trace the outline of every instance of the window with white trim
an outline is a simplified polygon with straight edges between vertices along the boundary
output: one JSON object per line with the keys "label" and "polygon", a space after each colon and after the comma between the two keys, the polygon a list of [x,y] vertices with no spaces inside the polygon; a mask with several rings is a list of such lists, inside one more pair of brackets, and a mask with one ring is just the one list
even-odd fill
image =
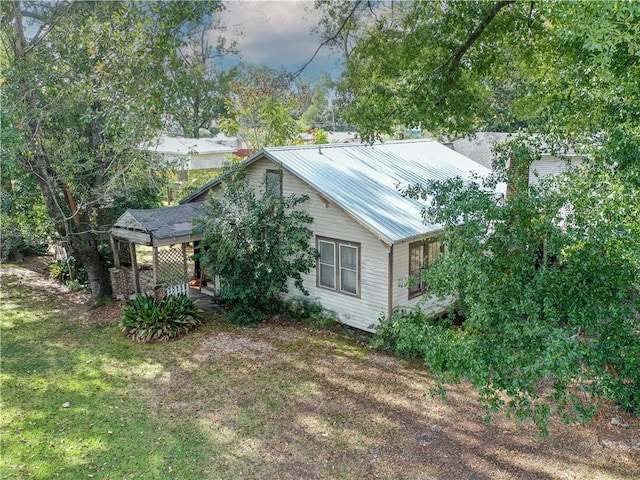
{"label": "window with white trim", "polygon": [[319,257],[317,263],[317,282],[318,286],[336,291],[342,293],[356,296],[360,296],[360,244],[351,242],[328,238],[317,237],[317,249],[319,253]]}
{"label": "window with white trim", "polygon": [[410,299],[423,294],[427,289],[427,285],[423,279],[423,273],[431,265],[438,255],[444,252],[444,247],[439,237],[433,237],[422,241],[409,244],[409,300]]}

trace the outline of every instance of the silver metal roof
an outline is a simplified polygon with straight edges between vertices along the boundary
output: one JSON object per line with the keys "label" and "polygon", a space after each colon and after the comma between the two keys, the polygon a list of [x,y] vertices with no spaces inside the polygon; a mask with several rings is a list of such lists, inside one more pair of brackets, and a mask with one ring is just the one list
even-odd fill
{"label": "silver metal roof", "polygon": [[266,148],[246,161],[250,163],[265,155],[299,178],[348,213],[388,245],[441,230],[441,225],[425,224],[420,213],[426,202],[403,197],[400,192],[400,188],[433,180],[444,180],[456,177],[471,180],[471,172],[484,176],[490,173],[489,169],[433,140],[393,141],[380,144],[349,144],[295,147]]}

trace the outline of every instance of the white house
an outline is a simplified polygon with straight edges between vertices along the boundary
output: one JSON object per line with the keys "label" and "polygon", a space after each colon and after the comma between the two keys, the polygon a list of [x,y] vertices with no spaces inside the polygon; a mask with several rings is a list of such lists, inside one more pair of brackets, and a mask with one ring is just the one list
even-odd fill
{"label": "white house", "polygon": [[[448,144],[452,149],[488,168],[492,168],[492,164],[494,159],[494,154],[493,150],[496,145],[503,143],[515,135],[512,134],[500,132],[478,132],[472,136],[461,138],[453,141]],[[543,152],[540,159],[533,161],[529,170],[529,185],[537,185],[541,179],[549,175],[554,175],[566,171],[568,168],[579,165],[582,161],[583,157],[570,150],[561,156]]]}
{"label": "white house", "polygon": [[235,153],[237,149],[232,146],[227,145],[210,138],[199,138],[173,137],[163,135],[159,137],[141,144],[139,148],[143,150],[162,155],[168,162],[174,164],[178,170],[189,170],[218,169],[226,165],[228,155]]}
{"label": "white house", "polygon": [[[421,301],[426,311],[436,313],[452,301],[428,297],[428,293],[420,282],[407,282],[410,277],[419,278],[421,270],[429,265],[442,250],[438,235],[443,231],[441,225],[425,224],[420,213],[426,202],[405,197],[399,192],[401,187],[432,180],[441,180],[458,176],[471,181],[472,172],[482,175],[490,174],[489,169],[432,140],[390,142],[379,144],[344,144],[273,148],[265,148],[244,161],[250,180],[256,189],[265,188],[265,177],[270,190],[280,195],[305,194],[311,197],[304,205],[313,218],[313,243],[320,255],[315,269],[304,277],[305,288],[310,292],[310,299],[321,304],[323,308],[336,314],[342,323],[371,332],[382,315],[389,316],[395,307],[416,305]],[[183,204],[203,201],[221,182],[216,179],[179,202]],[[290,288],[291,295],[300,294],[296,289]]]}

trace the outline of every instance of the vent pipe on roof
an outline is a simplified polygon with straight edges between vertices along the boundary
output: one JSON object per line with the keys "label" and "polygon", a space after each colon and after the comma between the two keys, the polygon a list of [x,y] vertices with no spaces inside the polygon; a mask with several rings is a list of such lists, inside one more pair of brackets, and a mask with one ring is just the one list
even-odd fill
{"label": "vent pipe on roof", "polygon": [[321,156],[322,154],[322,149],[320,145],[318,148],[318,152]]}

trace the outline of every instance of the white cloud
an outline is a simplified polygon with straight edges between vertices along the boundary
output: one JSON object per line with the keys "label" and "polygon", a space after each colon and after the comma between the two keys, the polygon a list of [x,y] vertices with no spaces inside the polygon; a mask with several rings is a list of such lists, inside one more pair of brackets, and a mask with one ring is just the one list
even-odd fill
{"label": "white cloud", "polygon": [[[320,19],[320,14],[314,10],[312,1],[277,1],[242,0],[225,2],[226,10],[223,14],[223,20],[231,37],[235,38],[243,61],[254,64],[264,64],[272,66],[299,66],[309,60],[321,42],[320,33],[312,33]],[[330,52],[324,49],[314,63],[326,62]]]}

